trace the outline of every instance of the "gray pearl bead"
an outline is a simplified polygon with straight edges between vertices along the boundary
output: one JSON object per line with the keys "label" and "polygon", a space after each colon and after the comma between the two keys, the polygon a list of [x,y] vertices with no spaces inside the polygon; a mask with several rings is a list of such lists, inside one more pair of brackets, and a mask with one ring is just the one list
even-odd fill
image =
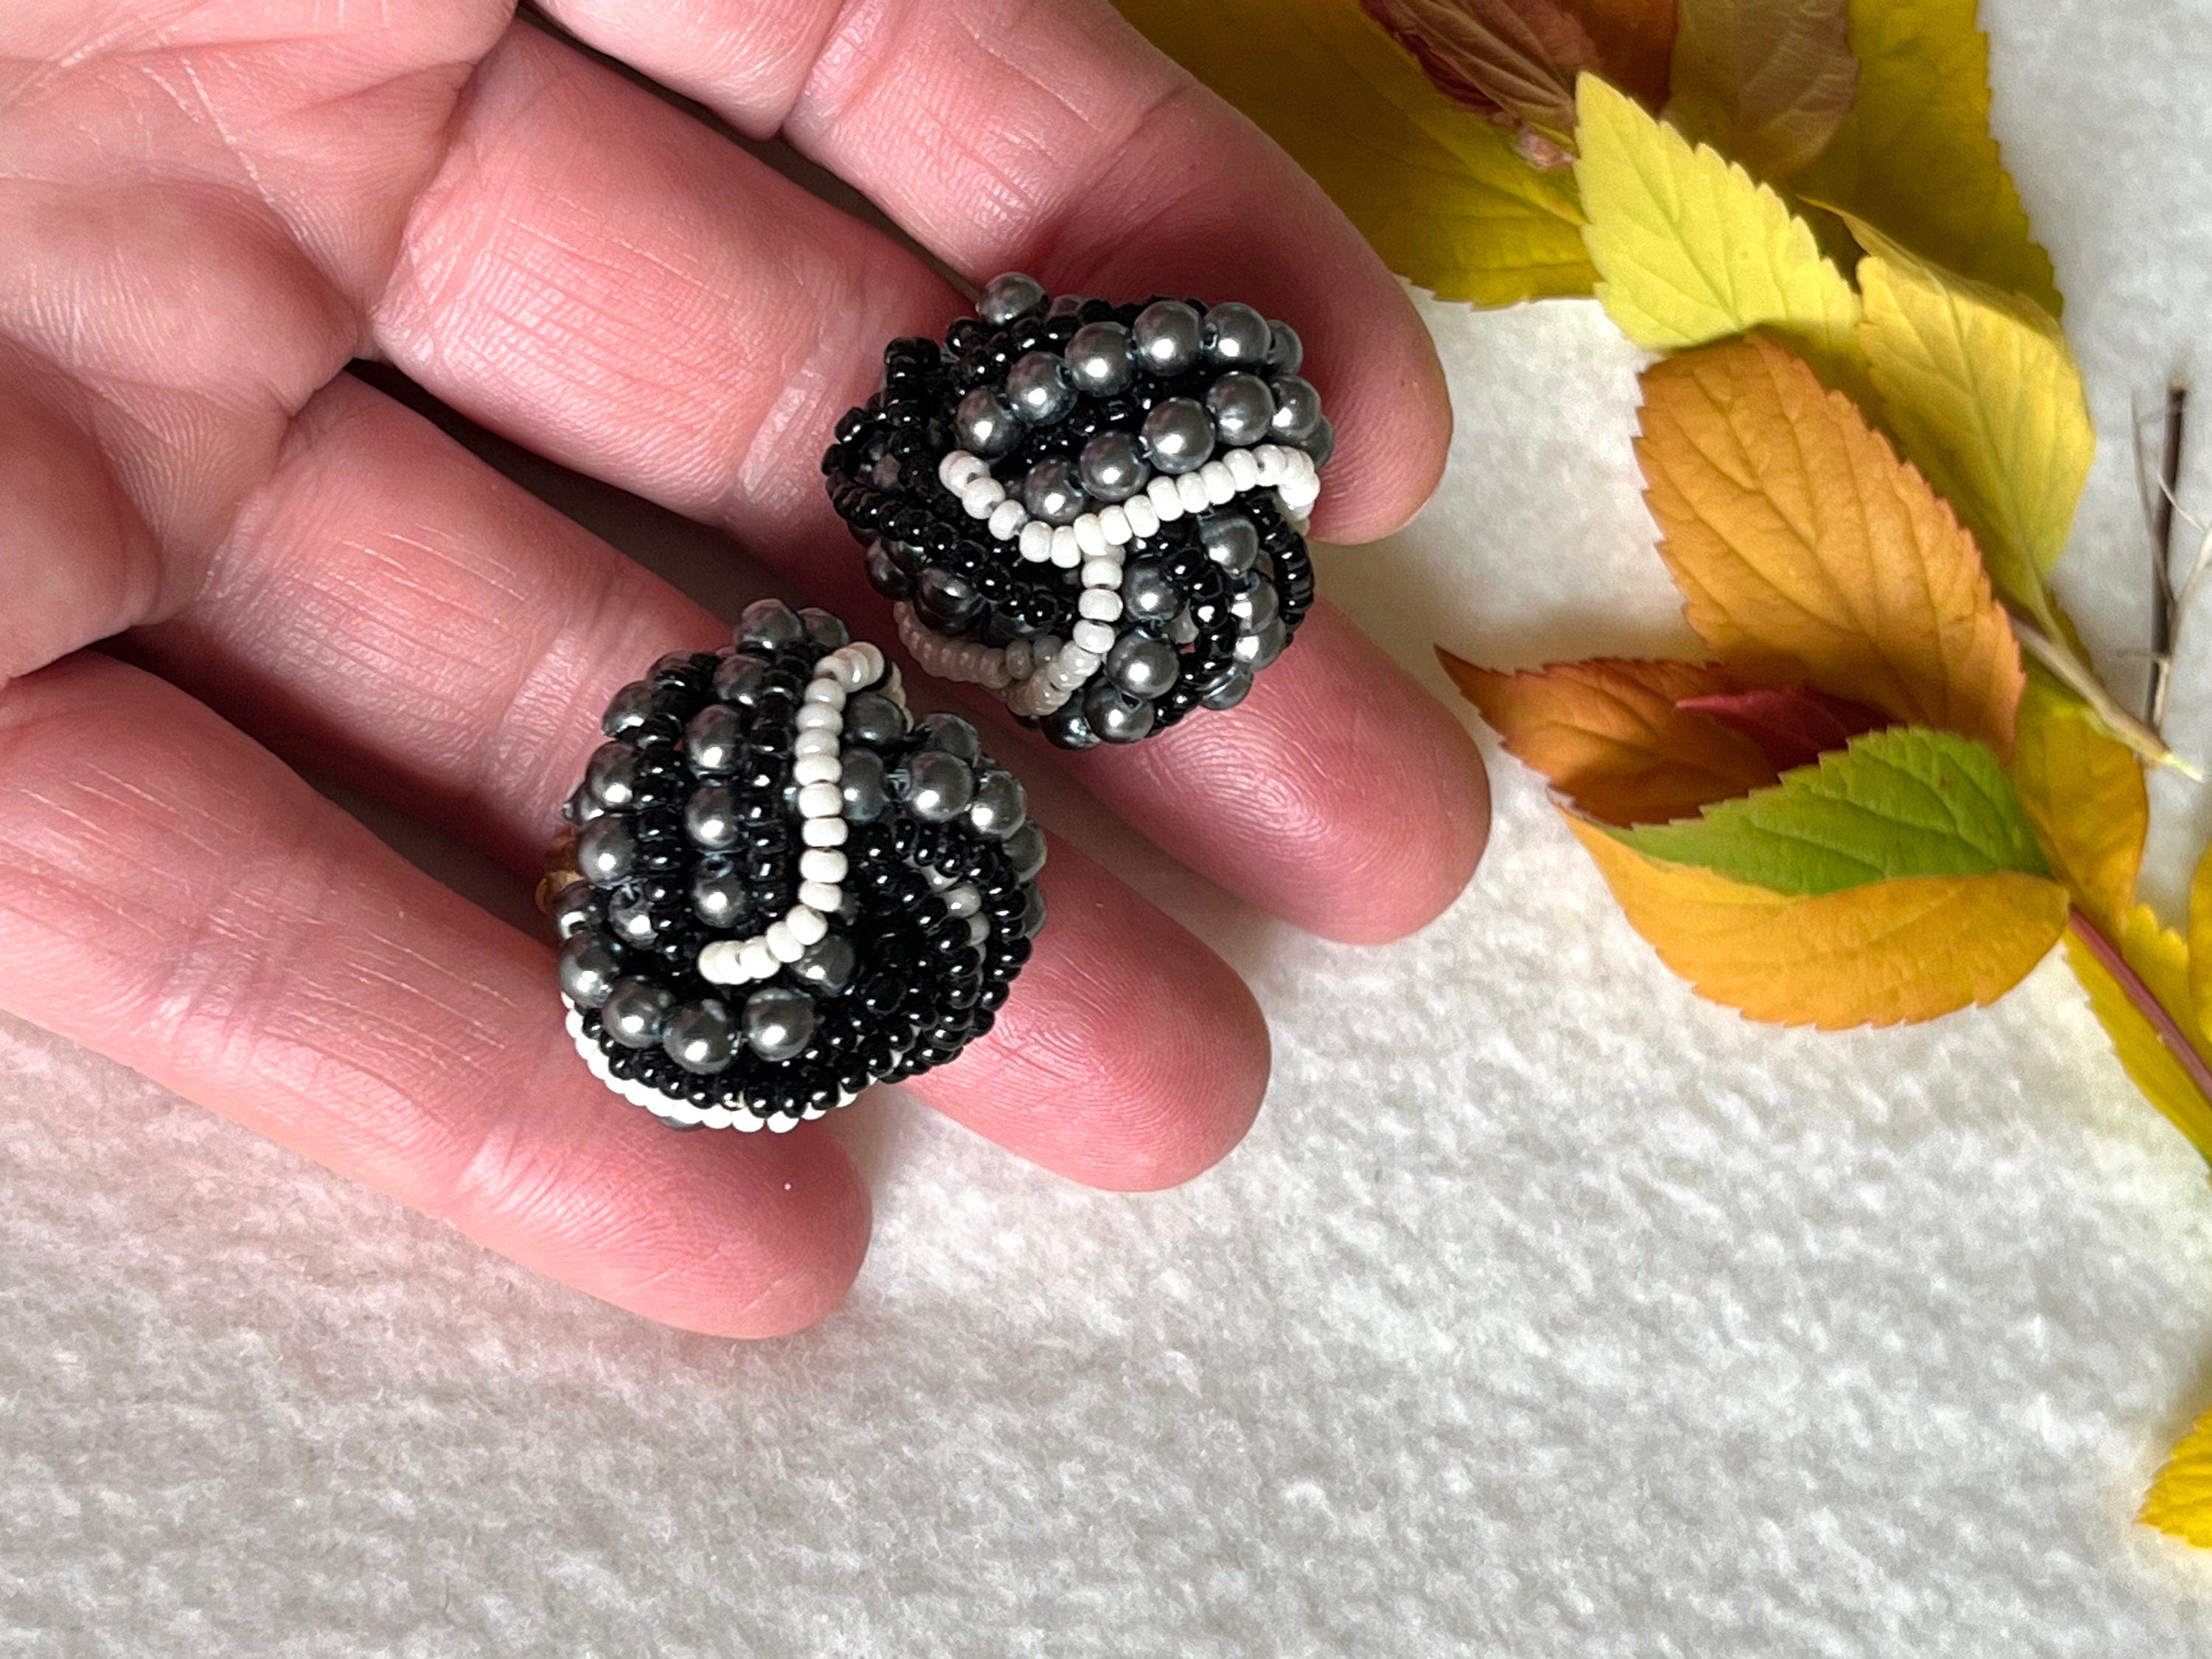
{"label": "gray pearl bead", "polygon": [[756,703],[766,677],[771,671],[771,665],[760,656],[741,651],[723,660],[716,669],[712,688],[718,702],[738,707],[751,707]]}
{"label": "gray pearl bead", "polygon": [[614,936],[627,943],[642,945],[650,943],[656,933],[656,924],[648,902],[638,893],[616,896],[607,906],[608,929]]}
{"label": "gray pearl bead", "polygon": [[566,822],[580,827],[605,815],[606,811],[591,794],[587,785],[580,784],[562,807],[562,815]]}
{"label": "gray pearl bead", "polygon": [[981,595],[971,582],[939,567],[924,568],[916,582],[915,607],[922,620],[941,631],[957,632],[963,630],[981,605]]}
{"label": "gray pearl bead", "polygon": [[1031,820],[1005,839],[1004,849],[1018,881],[1032,881],[1046,863],[1048,850],[1046,838],[1040,826]]}
{"label": "gray pearl bead", "polygon": [[850,940],[842,933],[830,933],[808,948],[790,967],[789,971],[821,994],[831,996],[842,994],[849,986],[857,967],[857,954]]}
{"label": "gray pearl bead", "polygon": [[1048,425],[1059,420],[1073,407],[1076,393],[1060,356],[1042,349],[1028,352],[1014,363],[1007,376],[1006,395],[1021,417],[1032,425]]}
{"label": "gray pearl bead", "polygon": [[1198,528],[1200,541],[1211,560],[1231,576],[1241,575],[1251,570],[1260,551],[1258,533],[1251,520],[1239,514],[1217,513],[1200,519]]}
{"label": "gray pearl bead", "polygon": [[1233,447],[1254,445],[1267,438],[1274,412],[1273,398],[1265,382],[1252,374],[1238,371],[1223,374],[1208,390],[1205,404],[1212,419],[1218,440],[1226,446]]}
{"label": "gray pearl bead", "polygon": [[1072,701],[1058,710],[1044,718],[1041,724],[1042,732],[1053,746],[1073,751],[1085,750],[1096,746],[1101,739],[1085,717],[1080,702]]}
{"label": "gray pearl bead", "polygon": [[572,934],[562,945],[557,956],[558,979],[563,994],[576,1007],[598,1008],[607,1001],[620,975],[618,959],[605,940],[594,933],[586,931]]}
{"label": "gray pearl bead", "polygon": [[1212,306],[1204,319],[1204,343],[1210,360],[1224,367],[1256,367],[1264,364],[1273,340],[1268,321],[1250,306],[1234,301]]}
{"label": "gray pearl bead", "polygon": [[604,918],[604,906],[599,895],[586,882],[571,882],[562,888],[549,907],[548,915],[557,939],[565,941],[585,931],[596,928]]}
{"label": "gray pearl bead", "polygon": [[1279,611],[1279,598],[1278,591],[1272,583],[1265,580],[1255,580],[1249,586],[1232,596],[1230,602],[1231,613],[1243,624],[1243,631],[1254,631],[1276,618]]}
{"label": "gray pearl bead", "polygon": [[1021,783],[1009,772],[994,767],[980,776],[968,812],[969,823],[977,833],[988,838],[1002,840],[1012,835],[1026,822],[1026,798]]}
{"label": "gray pearl bead", "polygon": [[841,618],[830,611],[815,607],[802,607],[798,613],[811,641],[827,650],[837,649],[849,643],[851,639],[849,629]]}
{"label": "gray pearl bead", "polygon": [[632,805],[635,798],[635,751],[627,743],[610,742],[596,750],[587,763],[585,777],[586,787],[592,799],[605,807],[623,808]]}
{"label": "gray pearl bead", "polygon": [[955,714],[941,712],[925,715],[915,723],[915,729],[926,748],[949,754],[971,765],[980,760],[981,754],[981,736],[971,722]]}
{"label": "gray pearl bead", "polygon": [[1187,646],[1194,642],[1198,634],[1197,623],[1190,608],[1185,605],[1167,625],[1166,635],[1170,643],[1178,647]]}
{"label": "gray pearl bead", "polygon": [[933,750],[923,750],[910,757],[892,779],[892,787],[916,818],[931,823],[945,822],[964,811],[973,799],[975,780],[970,767],[953,755]]}
{"label": "gray pearl bead", "polygon": [[1279,374],[1297,374],[1302,366],[1304,351],[1302,338],[1291,325],[1279,320],[1272,320],[1269,325],[1271,339],[1266,363],[1270,370]]}
{"label": "gray pearl bead", "polygon": [[1182,597],[1160,562],[1137,560],[1125,565],[1121,592],[1126,614],[1137,621],[1158,622],[1172,617],[1182,605]]}
{"label": "gray pearl bead", "polygon": [[1158,378],[1172,379],[1187,372],[1199,362],[1203,349],[1203,325],[1198,313],[1186,302],[1160,299],[1146,307],[1135,319],[1133,333],[1138,364]]}
{"label": "gray pearl bead", "polygon": [[1085,296],[1075,294],[1062,294],[1053,298],[1047,313],[1048,319],[1056,319],[1073,316],[1079,313],[1087,301]]}
{"label": "gray pearl bead", "polygon": [[737,1044],[734,1024],[726,1006],[718,1000],[708,999],[678,1008],[665,1021],[661,1040],[664,1049],[684,1070],[700,1074],[711,1074],[726,1069],[734,1056]]}
{"label": "gray pearl bead", "polygon": [[1336,439],[1333,423],[1324,416],[1316,422],[1314,431],[1304,441],[1304,447],[1316,468],[1326,465],[1334,452]]}
{"label": "gray pearl bead", "polygon": [[858,747],[847,750],[842,757],[841,787],[843,801],[843,815],[849,822],[863,823],[876,822],[888,807],[890,799],[885,769],[881,757],[872,750]]}
{"label": "gray pearl bead", "polygon": [[1134,381],[1130,331],[1119,322],[1099,320],[1079,328],[1066,347],[1064,358],[1071,380],[1080,392],[1108,397],[1127,390]]}
{"label": "gray pearl bead", "polygon": [[1234,649],[1235,659],[1255,672],[1269,665],[1279,657],[1287,643],[1287,632],[1279,618],[1254,632],[1240,635]]}
{"label": "gray pearl bead", "polygon": [[602,817],[581,827],[576,839],[577,866],[587,881],[599,887],[613,887],[628,878],[635,859],[635,840],[626,821],[617,817]]}
{"label": "gray pearl bead", "polygon": [[845,704],[843,731],[845,742],[875,748],[888,747],[904,735],[908,723],[904,711],[891,698],[876,691],[864,691],[850,696]]}
{"label": "gray pearl bead", "polygon": [[723,785],[708,785],[696,789],[685,804],[685,829],[693,843],[707,850],[721,850],[734,845],[742,832],[742,823],[733,793]]}
{"label": "gray pearl bead", "polygon": [[1253,686],[1253,672],[1243,664],[1232,661],[1225,665],[1209,679],[1199,697],[1200,706],[1218,711],[1234,708],[1244,699]]}
{"label": "gray pearl bead", "polygon": [[779,599],[764,599],[750,604],[742,614],[734,636],[738,646],[762,647],[770,651],[798,643],[806,635],[805,625],[796,611]]}
{"label": "gray pearl bead", "polygon": [[1116,503],[1127,500],[1145,487],[1151,476],[1137,441],[1125,433],[1108,432],[1091,439],[1079,454],[1079,471],[1081,484],[1088,494],[1102,502]]}
{"label": "gray pearl bead", "polygon": [[1032,886],[1028,890],[1024,908],[1019,925],[1023,936],[1034,939],[1042,928],[1047,918],[1047,905],[1042,887]]}
{"label": "gray pearl bead", "polygon": [[653,690],[650,684],[641,681],[626,684],[617,692],[607,705],[602,721],[602,731],[610,738],[618,737],[642,723],[653,712]]}
{"label": "gray pearl bead", "polygon": [[1185,474],[1202,465],[1212,456],[1214,441],[1213,425],[1204,407],[1192,398],[1178,398],[1164,400],[1147,415],[1143,428],[1144,445],[1150,462],[1159,471],[1171,475]]}
{"label": "gray pearl bead", "polygon": [[736,931],[750,908],[751,897],[744,874],[727,859],[715,858],[702,861],[692,878],[690,896],[694,914],[708,926],[726,931]]}
{"label": "gray pearl bead", "polygon": [[912,577],[901,568],[881,542],[871,544],[864,556],[866,574],[872,586],[883,597],[896,601],[910,597],[914,589]]}
{"label": "gray pearl bead", "polygon": [[743,754],[744,730],[735,710],[724,704],[711,704],[700,710],[687,725],[684,743],[684,754],[693,769],[699,773],[725,773],[735,770]]}
{"label": "gray pearl bead", "polygon": [[986,459],[994,459],[1009,452],[1019,440],[1023,424],[1013,405],[1003,392],[993,387],[981,386],[968,391],[955,409],[953,434],[960,448]]}
{"label": "gray pearl bead", "polygon": [[1093,680],[1084,697],[1084,714],[1099,737],[1109,744],[1133,743],[1149,733],[1157,718],[1152,702],[1130,696],[1109,682]]}
{"label": "gray pearl bead", "polygon": [[1027,474],[1023,485],[1023,504],[1032,516],[1054,526],[1072,524],[1089,506],[1075,466],[1065,458],[1054,458],[1035,463]]}
{"label": "gray pearl bead", "polygon": [[1035,279],[1024,274],[1012,271],[994,277],[985,288],[976,307],[978,317],[994,327],[1003,327],[1046,304],[1047,290]]}
{"label": "gray pearl bead", "polygon": [[1163,641],[1133,630],[1118,639],[1109,653],[1103,666],[1112,683],[1131,696],[1149,700],[1161,696],[1174,684],[1180,672],[1180,659],[1176,650]]}
{"label": "gray pearl bead", "polygon": [[780,987],[769,987],[754,992],[744,1004],[742,1022],[745,1042],[760,1058],[772,1061],[787,1060],[804,1051],[811,1041],[817,1024],[817,1013],[811,1000],[799,991]]}
{"label": "gray pearl bead", "polygon": [[675,999],[669,991],[648,981],[633,977],[617,980],[602,1006],[601,1018],[609,1036],[618,1044],[633,1048],[650,1048],[659,1041],[664,1023]]}
{"label": "gray pearl bead", "polygon": [[1279,374],[1270,383],[1276,406],[1271,426],[1272,435],[1279,442],[1303,444],[1312,434],[1323,416],[1318,392],[1310,383],[1296,374]]}

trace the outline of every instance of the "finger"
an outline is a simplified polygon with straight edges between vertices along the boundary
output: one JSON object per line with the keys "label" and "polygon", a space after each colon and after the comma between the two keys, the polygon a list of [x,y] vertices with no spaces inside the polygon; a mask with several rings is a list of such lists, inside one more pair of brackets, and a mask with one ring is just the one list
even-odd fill
{"label": "finger", "polygon": [[803,1328],[836,1306],[859,1267],[869,1231],[866,1193],[835,1141],[817,1131],[753,1137],[673,1134],[602,1091],[578,1063],[547,987],[551,954],[418,873],[262,749],[173,687],[112,659],[79,654],[0,692],[0,1004],[437,1218],[523,1265],[647,1316],[712,1334],[764,1337]]}
{"label": "finger", "polygon": [[[467,838],[520,870],[534,870],[598,734],[598,714],[613,692],[665,650],[713,647],[726,625],[478,462],[419,418],[355,381],[341,380],[304,410],[274,480],[222,551],[201,596],[172,623],[140,635],[137,647],[154,665],[264,733],[273,747]],[[1044,1166],[1099,1185],[1146,1188],[1186,1178],[1224,1155],[1250,1124],[1267,1078],[1266,1030],[1249,993],[1225,964],[1156,909],[1085,860],[1055,854],[1043,881],[1054,916],[994,1030],[960,1065],[929,1074],[927,1097],[951,1115]]]}
{"label": "finger", "polygon": [[1449,434],[1449,406],[1431,339],[1400,285],[1321,189],[1250,123],[1144,41],[1103,0],[1011,7],[997,0],[939,0],[921,5],[850,7],[823,0],[767,6],[752,0],[640,5],[635,0],[555,0],[549,9],[582,39],[701,100],[757,137],[777,131],[864,191],[920,241],[976,282],[1005,270],[1026,269],[1055,288],[1124,298],[1161,292],[1243,300],[1297,326],[1341,439],[1318,513],[1318,532],[1331,539],[1364,541],[1397,527],[1435,488]]}
{"label": "finger", "polygon": [[[441,395],[552,454],[696,514],[730,523],[783,569],[880,632],[884,612],[862,588],[848,536],[829,512],[811,459],[836,416],[869,390],[885,337],[940,323],[953,302],[936,280],[875,234],[803,194],[746,155],[563,46],[520,31],[484,65],[450,166],[425,200],[378,325],[388,349]],[[1462,729],[1404,673],[1322,618],[1234,717],[1188,721],[1152,759],[1086,757],[1084,777],[1162,846],[1232,892],[1320,932],[1360,939],[1394,937],[1428,921],[1463,884],[1480,851],[1486,805],[1479,757]],[[1164,763],[1186,754],[1248,786],[1220,795]],[[792,478],[799,495],[752,492],[750,479]],[[1363,739],[1355,757],[1327,737],[1341,728]],[[1390,811],[1401,790],[1419,811]]]}

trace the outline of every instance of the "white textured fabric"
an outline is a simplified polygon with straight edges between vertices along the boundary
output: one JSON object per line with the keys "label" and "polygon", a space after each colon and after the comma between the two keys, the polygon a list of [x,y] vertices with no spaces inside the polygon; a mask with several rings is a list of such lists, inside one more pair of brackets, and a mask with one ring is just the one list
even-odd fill
{"label": "white textured fabric", "polygon": [[[1179,884],[1176,902],[1253,976],[1278,1031],[1278,1079],[1249,1145],[1190,1189],[1146,1199],[1089,1194],[1036,1173],[905,1102],[863,1103],[843,1119],[878,1193],[877,1244],[848,1309],[813,1334],[751,1349],[667,1333],[535,1280],[434,1226],[21,1025],[0,1026],[0,1648],[28,1654],[1117,1655],[1970,1656],[2212,1654],[2212,1563],[2129,1524],[2161,1449],[2212,1396],[2212,1198],[2203,1164],[2129,1090],[2063,968],[2047,967],[1997,1010],[1903,1033],[1829,1036],[1759,1030],[1691,999],[1630,933],[1525,775],[1500,763],[1494,848],[1471,892],[1419,939],[1371,951],[1315,944]],[[2127,396],[2203,357],[2212,289],[2212,40],[2201,4],[2007,0],[1991,15],[2007,154],[2059,265],[2105,444],[2065,589],[2107,660],[2142,637],[2143,553],[2125,459]],[[1326,586],[1426,674],[1427,631],[1492,662],[1682,644],[1629,476],[1632,359],[1586,304],[1485,318],[1431,307],[1460,405],[1453,474],[1439,502],[1389,547],[1327,558]],[[2212,755],[2212,617],[2192,638],[2174,726],[2185,748]],[[2160,781],[2162,890],[2212,826],[2212,797]]]}

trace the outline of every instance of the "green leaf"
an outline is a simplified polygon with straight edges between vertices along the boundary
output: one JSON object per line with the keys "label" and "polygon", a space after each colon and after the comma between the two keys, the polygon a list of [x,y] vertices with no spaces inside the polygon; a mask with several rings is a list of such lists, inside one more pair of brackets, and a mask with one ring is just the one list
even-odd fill
{"label": "green leaf", "polygon": [[1785,773],[1778,786],[1706,809],[1698,819],[1616,832],[1625,843],[1651,857],[1705,868],[1735,880],[1796,896],[1829,893],[1898,878],[1985,875],[2008,872],[2045,877],[2049,872],[2030,824],[1996,755],[1981,744],[1931,729],[1908,726],[1869,734],[1814,766]]}
{"label": "green leaf", "polygon": [[1856,361],[1859,298],[1781,198],[1707,146],[1695,146],[1595,76],[1584,75],[1578,84],[1577,176],[1588,222],[1584,237],[1601,277],[1597,295],[1618,325],[1635,343],[1654,349],[1678,349],[1738,335],[1764,325],[1793,338],[1824,368]]}

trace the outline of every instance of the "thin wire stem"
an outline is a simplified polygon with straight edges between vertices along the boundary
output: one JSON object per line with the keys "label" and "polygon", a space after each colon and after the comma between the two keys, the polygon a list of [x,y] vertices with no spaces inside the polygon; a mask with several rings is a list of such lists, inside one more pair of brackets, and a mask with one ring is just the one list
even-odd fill
{"label": "thin wire stem", "polygon": [[2127,962],[2118,948],[2084,912],[2075,906],[2069,912],[2069,927],[2114,980],[2124,994],[2149,1024],[2163,1046],[2208,1103],[2212,1105],[2212,1069],[2143,980]]}
{"label": "thin wire stem", "polygon": [[2177,491],[2185,432],[2186,386],[2177,380],[2167,386],[2157,492],[2149,503],[2154,582],[2154,606],[2149,682],[2146,702],[2146,724],[2161,732],[2170,693],[2173,646],[2180,613],[2172,572],[2172,544]]}

